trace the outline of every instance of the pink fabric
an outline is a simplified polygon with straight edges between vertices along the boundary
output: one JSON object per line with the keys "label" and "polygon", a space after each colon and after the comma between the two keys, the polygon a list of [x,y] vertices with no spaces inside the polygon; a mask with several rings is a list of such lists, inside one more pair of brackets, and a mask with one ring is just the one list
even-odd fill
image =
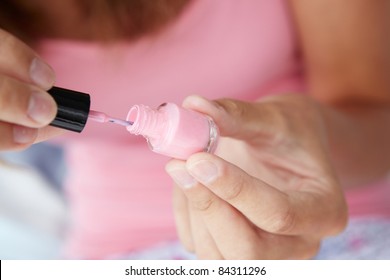
{"label": "pink fabric", "polygon": [[348,202],[350,216],[355,217],[385,217],[390,218],[390,183],[388,179],[374,183],[369,186],[362,187],[347,191],[346,194],[347,204]]}
{"label": "pink fabric", "polygon": [[[198,94],[211,98],[229,97],[247,100],[254,100],[264,95],[280,92],[303,92],[304,84],[300,74],[300,64],[296,57],[296,43],[285,1],[281,0],[247,0],[243,1],[229,0],[220,1],[196,0],[188,8],[166,31],[155,37],[145,38],[136,42],[111,45],[63,41],[43,41],[40,47],[41,54],[55,69],[58,79],[57,85],[91,93],[93,109],[103,111],[115,117],[124,118],[131,105],[141,103],[154,107],[167,101],[180,104],[187,95]],[[130,135],[123,127],[90,122],[81,135],[68,134],[66,145],[69,171],[66,189],[70,197],[72,223],[66,248],[67,256],[73,258],[101,258],[140,249],[176,238],[171,202],[171,182],[164,170],[164,165],[168,158],[150,152],[144,139]]]}

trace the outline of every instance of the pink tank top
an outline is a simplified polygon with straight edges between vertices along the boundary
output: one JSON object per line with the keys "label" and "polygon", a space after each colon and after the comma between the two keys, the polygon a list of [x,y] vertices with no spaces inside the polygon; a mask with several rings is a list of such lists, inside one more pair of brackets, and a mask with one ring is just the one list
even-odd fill
{"label": "pink tank top", "polygon": [[[212,99],[226,97],[247,100],[255,100],[262,96],[279,92],[304,92],[304,84],[300,69],[300,63],[296,55],[296,43],[286,4],[284,0],[252,0],[242,1],[230,0],[220,1],[198,0],[192,2],[180,17],[162,33],[154,37],[147,37],[135,42],[109,45],[68,41],[43,41],[39,49],[41,54],[53,67],[57,74],[57,85],[81,91],[89,92],[92,96],[92,109],[103,111],[115,117],[124,118],[131,105],[139,103],[155,107],[166,101],[180,104],[185,97],[191,94],[199,94]],[[66,189],[71,207],[71,223],[66,246],[66,256],[70,258],[101,258],[153,246],[176,238],[171,201],[172,182],[164,170],[164,165],[168,159],[150,151],[143,138],[130,135],[123,127],[89,122],[81,135],[67,134],[65,143],[68,174]]]}

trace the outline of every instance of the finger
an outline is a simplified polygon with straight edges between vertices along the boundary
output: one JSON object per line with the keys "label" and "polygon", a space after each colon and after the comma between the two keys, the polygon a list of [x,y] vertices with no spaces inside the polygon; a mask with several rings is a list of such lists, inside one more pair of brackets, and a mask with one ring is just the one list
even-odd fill
{"label": "finger", "polygon": [[[295,100],[294,95],[284,95],[265,98],[258,102],[244,102],[236,100],[222,99],[211,101],[199,96],[190,96],[183,102],[183,106],[203,113],[210,116],[216,123],[221,135],[236,140],[243,140],[242,144],[246,146],[252,146],[263,156],[270,151],[274,154],[291,160],[280,160],[277,156],[269,158],[260,158],[269,162],[274,162],[286,169],[299,172],[311,177],[327,177],[334,172],[330,165],[324,163],[328,162],[327,145],[325,139],[322,123],[318,118],[318,111],[315,106],[310,107],[300,99]],[[218,144],[216,153],[224,158],[230,158],[228,154],[223,153]],[[297,112],[304,112],[307,114],[297,114]],[[261,153],[262,149],[267,153]]]}
{"label": "finger", "polygon": [[198,259],[206,260],[217,259],[223,259],[223,258],[214,240],[204,222],[202,218],[203,218],[201,214],[196,207],[197,206],[193,207],[192,203],[189,205],[190,209],[190,217],[191,227],[194,245],[196,255]]}
{"label": "finger", "polygon": [[37,138],[38,134],[38,129],[25,127],[8,123],[0,122],[0,150],[16,150],[23,149],[34,143]]}
{"label": "finger", "polygon": [[[186,219],[183,224],[185,227],[180,229],[181,233],[179,235],[185,234],[189,234],[191,237],[191,241],[184,237],[185,242],[190,242],[190,245],[193,249],[199,259],[221,259],[222,255],[219,253],[218,249],[213,240],[202,220],[201,216],[192,205],[185,205],[188,210],[188,215],[179,215],[179,218]],[[185,170],[181,172],[185,166],[183,161],[176,160],[172,160],[166,165],[166,169],[176,183],[177,180],[186,184],[191,184],[195,182],[188,174]],[[182,210],[184,206],[181,206],[178,210]],[[179,169],[174,166],[182,166]],[[186,232],[190,228],[190,233]],[[183,192],[180,193],[183,195]]]}
{"label": "finger", "polygon": [[201,250],[203,256],[209,254],[211,250],[206,248],[210,246],[208,234],[210,234],[222,257],[226,259],[284,259],[288,258],[299,259],[304,259],[312,257],[318,250],[319,241],[304,238],[299,236],[288,236],[271,234],[263,231],[257,228],[232,206],[218,197],[208,189],[200,184],[194,182],[190,184],[189,175],[183,165],[179,165],[174,163],[167,164],[167,170],[183,189],[192,210],[191,212],[193,228],[199,228],[199,219],[203,222],[206,227],[207,231],[202,228],[202,234],[194,233],[199,239],[198,243],[203,241]]}
{"label": "finger", "polygon": [[173,208],[176,226],[177,231],[179,239],[185,248],[190,252],[194,252],[194,244],[193,244],[191,228],[190,221],[189,211],[187,203],[187,199],[182,190],[175,184],[173,191]]}
{"label": "finger", "polygon": [[226,201],[237,209],[258,227],[272,233],[295,235],[313,234],[316,235],[326,235],[338,232],[344,228],[346,221],[345,206],[341,200],[337,197],[331,197],[331,195],[317,190],[324,189],[314,185],[318,182],[308,180],[306,183],[303,178],[302,185],[298,187],[299,191],[283,192],[260,180],[249,175],[239,168],[213,155],[206,153],[199,153],[190,157],[186,163],[186,167],[190,175],[208,188],[215,194],[223,200]]}
{"label": "finger", "polygon": [[68,132],[66,130],[51,126],[45,126],[47,127],[39,128],[38,131],[38,135],[34,142],[35,143],[46,141],[62,135]]}
{"label": "finger", "polygon": [[208,189],[199,184],[184,190],[189,201],[194,207],[194,212],[200,215],[208,231],[224,259],[306,259],[312,257],[318,250],[318,241],[304,238],[300,236],[294,236],[278,235],[265,232],[259,229],[249,221],[236,209],[215,195]]}
{"label": "finger", "polygon": [[271,108],[265,104],[255,103],[249,103],[241,101],[228,99],[220,99],[216,101],[211,101],[199,96],[189,96],[183,101],[183,106],[203,113],[211,117],[217,125],[220,131],[221,136],[232,137],[237,139],[254,140],[253,135],[257,135],[255,139],[258,141],[260,136],[276,137],[281,132],[280,128],[283,124],[281,117]]}
{"label": "finger", "polygon": [[20,126],[2,122],[0,122],[0,151],[9,150],[21,150],[26,148],[35,143],[41,142],[60,135],[64,133],[63,129],[59,129],[54,127],[47,127],[39,129]]}
{"label": "finger", "polygon": [[190,188],[185,189],[185,193],[189,201],[194,213],[199,215],[207,228],[207,232],[211,235],[220,254],[226,259],[255,259],[260,256],[260,252],[259,248],[261,245],[255,230],[245,218],[235,209],[225,202],[224,202],[204,186],[198,184]]}
{"label": "finger", "polygon": [[50,123],[55,118],[57,111],[57,106],[53,98],[46,92],[36,87],[27,85],[9,77],[0,76],[0,120],[12,123],[35,128],[44,126]]}
{"label": "finger", "polygon": [[40,59],[34,51],[21,41],[12,35],[0,29],[0,73],[9,75],[21,81],[35,85],[43,89],[47,90],[53,86],[55,79],[55,75],[50,66]]}
{"label": "finger", "polygon": [[312,237],[298,236],[276,235],[271,233],[265,232],[261,232],[260,236],[263,242],[264,247],[262,248],[261,259],[303,259],[310,259],[314,257],[318,252],[320,247],[320,240]]}

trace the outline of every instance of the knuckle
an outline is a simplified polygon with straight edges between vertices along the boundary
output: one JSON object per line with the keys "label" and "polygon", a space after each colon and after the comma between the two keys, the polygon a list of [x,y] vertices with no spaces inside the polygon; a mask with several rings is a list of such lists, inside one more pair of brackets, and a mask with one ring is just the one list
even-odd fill
{"label": "knuckle", "polygon": [[216,101],[217,104],[221,107],[222,107],[225,112],[232,117],[233,121],[235,119],[242,119],[245,115],[247,110],[245,105],[246,103],[239,101],[231,99],[221,99]]}
{"label": "knuckle", "polygon": [[192,206],[197,210],[203,212],[207,212],[211,209],[213,204],[214,204],[214,199],[210,197],[204,199],[194,200],[192,202]]}
{"label": "knuckle", "polygon": [[279,104],[275,103],[270,103],[272,104],[267,104],[264,109],[264,110],[268,117],[267,118],[268,122],[278,131],[284,136],[285,135],[291,130],[291,125],[289,121],[291,117]]}
{"label": "knuckle", "polygon": [[231,183],[229,187],[225,188],[223,188],[224,192],[221,195],[221,196],[224,200],[229,201],[231,202],[240,198],[244,189],[246,184],[246,180],[244,179],[243,175],[239,175],[241,176],[237,176],[235,180]]}
{"label": "knuckle", "polygon": [[239,110],[239,106],[238,106],[237,102],[231,99],[225,98],[224,98],[216,101],[217,104],[222,107],[225,111],[230,112],[237,112]]}
{"label": "knuckle", "polygon": [[271,217],[271,220],[269,224],[269,231],[275,233],[282,234],[286,234],[292,232],[295,227],[296,221],[297,218],[295,213],[290,206],[287,206],[283,209],[279,209],[278,213],[277,213]]}

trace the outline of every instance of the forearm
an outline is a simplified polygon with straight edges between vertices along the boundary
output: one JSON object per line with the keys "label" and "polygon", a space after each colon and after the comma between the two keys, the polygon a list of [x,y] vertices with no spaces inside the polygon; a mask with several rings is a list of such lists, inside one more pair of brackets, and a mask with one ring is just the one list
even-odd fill
{"label": "forearm", "polygon": [[309,91],[315,100],[318,100],[328,132],[331,158],[342,181],[346,186],[359,185],[382,178],[390,169],[390,40],[390,2],[385,0],[374,1],[370,0],[341,1],[337,0],[294,0],[290,2],[294,21],[296,25],[308,79]]}
{"label": "forearm", "polygon": [[360,186],[373,181],[380,180],[390,172],[390,105],[366,106],[362,105],[350,106],[334,106],[323,104],[320,106],[326,127],[331,159],[338,175],[342,183],[346,187]]}

